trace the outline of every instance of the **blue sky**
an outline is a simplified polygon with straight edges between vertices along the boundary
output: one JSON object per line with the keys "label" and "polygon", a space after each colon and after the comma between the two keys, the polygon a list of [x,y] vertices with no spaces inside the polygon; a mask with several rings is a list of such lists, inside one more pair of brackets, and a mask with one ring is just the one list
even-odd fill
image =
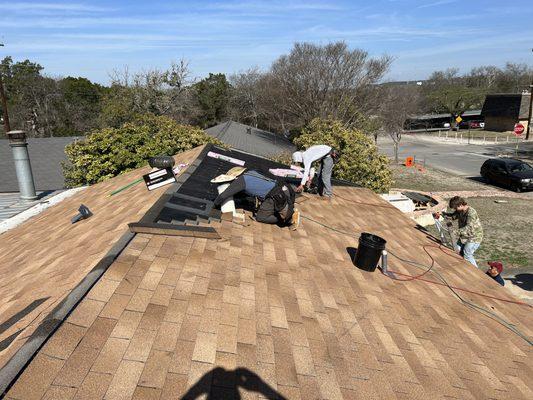
{"label": "blue sky", "polygon": [[502,66],[507,61],[533,63],[533,0],[391,0],[339,1],[332,0],[212,1],[70,1],[53,0],[25,2],[0,0],[0,39],[7,47],[0,47],[0,58],[8,54],[17,60],[28,58],[43,65],[47,74],[54,76],[84,76],[102,83],[108,82],[109,72],[127,65],[130,71],[167,67],[172,60],[187,59],[193,76],[202,77],[211,72],[233,73],[256,66],[265,69],[280,55],[288,52],[295,41],[307,41],[320,44],[344,39],[351,47],[365,49],[372,55],[390,54],[396,59],[387,78],[391,80],[423,79],[434,70],[455,67],[467,72],[472,66],[488,64]]}

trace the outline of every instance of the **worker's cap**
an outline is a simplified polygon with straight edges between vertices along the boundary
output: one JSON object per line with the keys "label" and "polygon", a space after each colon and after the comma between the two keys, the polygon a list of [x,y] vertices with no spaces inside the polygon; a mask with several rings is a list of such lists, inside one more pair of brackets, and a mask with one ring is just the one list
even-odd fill
{"label": "worker's cap", "polygon": [[303,152],[299,151],[292,153],[292,161],[296,163],[300,163],[303,162]]}
{"label": "worker's cap", "polygon": [[503,264],[501,262],[497,261],[491,261],[493,262],[488,262],[488,265],[497,269],[500,274],[503,270]]}
{"label": "worker's cap", "polygon": [[222,174],[216,177],[211,180],[211,183],[223,183],[230,182],[234,180],[246,170],[246,168],[242,167],[234,167],[229,170],[228,170],[226,174]]}

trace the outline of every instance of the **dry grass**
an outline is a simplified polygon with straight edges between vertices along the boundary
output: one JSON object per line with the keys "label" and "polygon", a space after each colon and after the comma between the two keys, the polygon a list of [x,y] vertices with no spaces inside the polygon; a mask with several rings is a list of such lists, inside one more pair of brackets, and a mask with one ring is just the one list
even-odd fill
{"label": "dry grass", "polygon": [[399,165],[391,164],[391,168],[393,172],[393,187],[410,189],[430,192],[437,191],[464,190],[482,190],[488,188],[481,183],[429,168],[423,168],[420,170],[416,167],[412,167],[408,168],[403,165]]}

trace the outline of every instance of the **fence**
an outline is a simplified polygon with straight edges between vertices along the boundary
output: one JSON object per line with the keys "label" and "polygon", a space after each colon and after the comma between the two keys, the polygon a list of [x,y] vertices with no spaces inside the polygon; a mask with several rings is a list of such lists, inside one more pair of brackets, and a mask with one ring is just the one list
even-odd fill
{"label": "fence", "polygon": [[440,141],[461,144],[484,145],[511,144],[515,144],[525,142],[525,138],[520,138],[515,135],[510,133],[505,135],[486,134],[482,131],[477,131],[474,133],[466,131],[462,132],[436,129],[431,133],[426,131],[420,132],[408,132],[407,135],[430,139],[437,139]]}

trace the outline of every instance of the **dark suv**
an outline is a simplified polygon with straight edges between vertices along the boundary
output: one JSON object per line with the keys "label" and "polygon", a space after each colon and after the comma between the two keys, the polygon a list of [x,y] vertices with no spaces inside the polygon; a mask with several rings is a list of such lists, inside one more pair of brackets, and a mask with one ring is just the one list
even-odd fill
{"label": "dark suv", "polygon": [[480,174],[488,181],[495,184],[509,187],[517,192],[521,192],[522,190],[533,189],[533,167],[526,163],[518,160],[512,159],[499,158],[486,160],[481,167]]}

